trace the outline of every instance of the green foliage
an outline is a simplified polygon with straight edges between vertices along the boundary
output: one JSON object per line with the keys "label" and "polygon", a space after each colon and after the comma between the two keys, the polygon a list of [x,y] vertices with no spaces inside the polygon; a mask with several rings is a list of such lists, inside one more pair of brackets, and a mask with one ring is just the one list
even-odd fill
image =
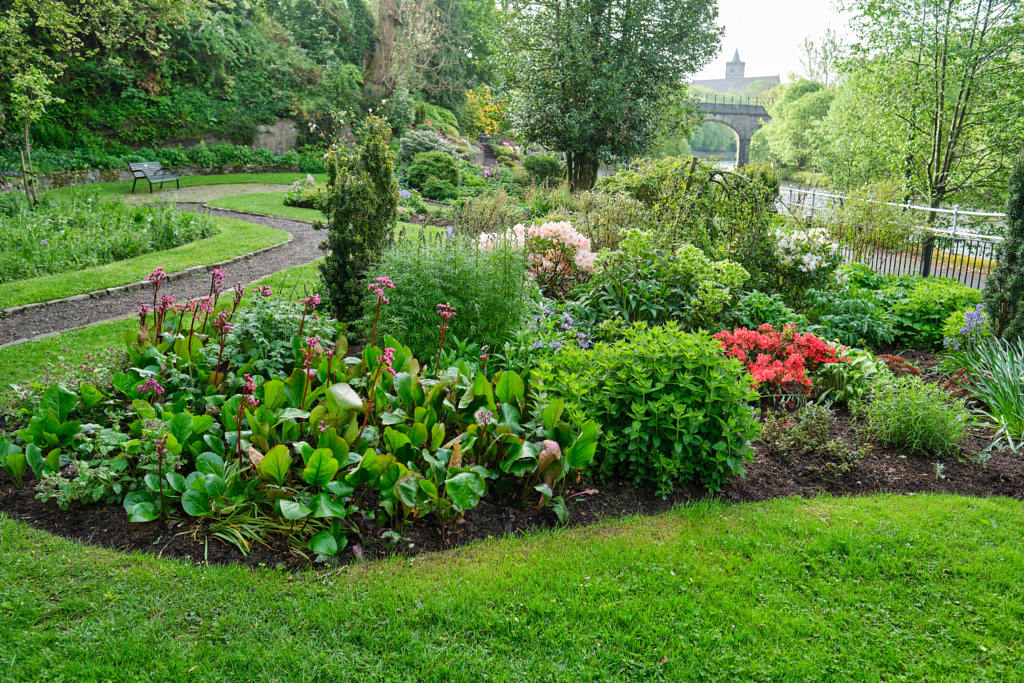
{"label": "green foliage", "polygon": [[[597,252],[603,249],[617,249],[628,229],[634,228],[647,231],[654,231],[658,228],[653,219],[652,212],[647,205],[624,193],[610,193],[587,191],[568,195],[567,193],[558,197],[560,205],[542,215],[542,222],[569,221],[577,231],[590,239],[592,251]],[[535,198],[534,205],[540,204]]]}
{"label": "green foliage", "polygon": [[329,151],[327,160],[328,174],[327,194],[321,209],[328,219],[326,225],[318,223],[314,227],[328,230],[328,238],[320,247],[327,255],[320,270],[336,319],[349,322],[359,317],[364,288],[364,278],[373,260],[392,244],[397,215],[399,193],[393,167],[393,155],[389,148],[390,129],[386,120],[378,117],[368,117],[365,124],[365,139],[356,151],[347,154],[336,148]]}
{"label": "green foliage", "polygon": [[43,194],[37,207],[33,209],[21,193],[0,194],[0,240],[5,246],[0,253],[0,283],[12,282],[42,275],[75,271],[179,246],[216,234],[216,227],[210,218],[193,212],[185,212],[169,207],[135,206],[100,198],[97,190],[76,189],[68,192]]}
{"label": "green foliage", "polygon": [[[522,253],[504,240],[499,240],[493,251],[479,250],[476,240],[458,235],[447,238],[433,239],[420,242],[402,241],[384,253],[369,273],[370,277],[389,276],[396,287],[386,293],[391,303],[380,307],[380,330],[405,340],[419,358],[430,359],[436,357],[439,339],[437,305],[450,302],[458,314],[450,321],[450,334],[497,350],[523,322],[532,293],[527,283],[526,265]],[[363,300],[363,329],[371,330],[378,298],[368,293]]]}
{"label": "green foliage", "polygon": [[793,324],[800,328],[806,327],[807,322],[805,317],[789,307],[780,295],[770,295],[754,290],[739,298],[733,310],[736,318],[735,326],[753,330],[763,324],[771,325],[775,329],[783,329],[786,325]]}
{"label": "green foliage", "polygon": [[771,118],[764,128],[764,134],[769,146],[771,157],[784,164],[802,168],[811,164],[824,141],[819,129],[822,121],[828,113],[835,97],[835,91],[822,84],[801,78],[795,82],[781,87],[781,94],[769,109]]}
{"label": "green foliage", "polygon": [[916,225],[917,219],[913,213],[893,204],[906,203],[907,191],[903,183],[897,179],[888,178],[850,190],[843,202],[829,205],[827,220],[830,233],[841,243],[859,251],[871,247],[879,247],[892,250],[899,250],[909,245],[918,231]]}
{"label": "green foliage", "polygon": [[852,449],[840,439],[832,438],[831,433],[837,422],[836,418],[829,405],[810,403],[803,405],[793,416],[776,412],[771,413],[765,418],[761,440],[767,445],[769,457],[799,463],[805,473],[814,475],[824,481],[838,479],[854,470],[867,454],[868,448]]}
{"label": "green foliage", "polygon": [[439,179],[430,175],[422,184],[422,190],[423,196],[436,201],[450,201],[458,198],[460,195],[458,188],[446,179]]}
{"label": "green foliage", "polygon": [[503,234],[515,225],[524,222],[527,218],[527,212],[519,204],[512,202],[503,188],[497,191],[467,198],[455,207],[453,218],[458,230],[463,234],[475,237],[482,233]]}
{"label": "green foliage", "polygon": [[896,284],[884,290],[884,294],[891,303],[890,308],[897,321],[897,339],[902,343],[914,348],[937,348],[943,340],[945,322],[952,314],[980,303],[982,296],[979,291],[947,278],[930,277],[926,278],[900,278]]}
{"label": "green foliage", "polygon": [[1024,340],[1018,337],[1015,341],[992,339],[980,342],[964,350],[962,363],[966,372],[959,383],[976,399],[984,405],[981,413],[989,423],[1000,428],[993,445],[1006,441],[1012,451],[1018,451],[1024,442]]}
{"label": "green foliage", "polygon": [[408,181],[413,187],[422,188],[431,177],[441,181],[446,181],[453,186],[459,185],[459,171],[457,163],[451,155],[441,151],[430,151],[416,154],[407,172]]}
{"label": "green foliage", "polygon": [[564,175],[564,170],[560,161],[552,155],[540,154],[533,154],[526,157],[523,163],[524,168],[534,181],[540,183],[550,183],[558,180]]}
{"label": "green foliage", "polygon": [[985,307],[993,334],[997,337],[1012,341],[1015,337],[1024,337],[1024,259],[1024,158],[1020,158],[1015,165],[1010,178],[1009,199],[1007,210],[1007,229],[1004,242],[996,247],[996,269],[986,278],[984,294]]}
{"label": "green foliage", "polygon": [[409,164],[419,153],[436,151],[445,152],[454,159],[458,154],[458,148],[453,144],[449,142],[442,136],[434,132],[425,130],[414,130],[404,134],[400,141],[397,157],[402,163]]}
{"label": "green foliage", "polygon": [[698,71],[716,52],[720,30],[714,23],[714,3],[705,2],[641,0],[637,2],[578,0],[568,3],[546,0],[539,3],[517,2],[509,6],[507,23],[497,37],[501,47],[494,52],[512,97],[512,124],[525,138],[566,155],[568,181],[575,192],[593,188],[599,163],[616,158],[628,158],[646,152],[655,141],[662,99],[687,75]]}
{"label": "green foliage", "polygon": [[880,378],[889,374],[888,366],[878,361],[870,351],[855,348],[841,347],[836,351],[840,362],[821,365],[815,372],[813,382],[818,401],[844,404],[863,399],[869,395],[874,385]]}
{"label": "green foliage", "polygon": [[806,315],[812,325],[810,330],[822,338],[835,340],[849,346],[866,346],[876,349],[884,348],[896,338],[897,320],[878,293],[847,282],[840,282],[830,289],[822,290],[810,290],[806,292],[806,300],[809,305]]}
{"label": "green foliage", "polygon": [[739,265],[729,260],[713,261],[692,245],[684,244],[673,250],[661,245],[653,234],[635,230],[627,230],[618,250],[613,252],[602,252],[597,258],[594,274],[587,286],[581,304],[591,316],[596,316],[594,322],[618,318],[628,323],[643,321],[658,325],[670,320],[678,320],[683,329],[711,328],[718,317],[734,300],[749,274]]}
{"label": "green foliage", "polygon": [[566,399],[566,416],[574,426],[593,419],[602,426],[602,436],[595,462],[602,477],[620,476],[638,484],[654,484],[661,495],[667,495],[676,484],[693,483],[717,491],[730,477],[744,473],[742,463],[752,455],[750,441],[760,432],[750,403],[757,395],[749,389],[751,381],[737,359],[726,359],[714,339],[705,334],[683,334],[674,322],[651,329],[642,324],[626,329],[623,340],[614,344],[599,344],[590,350],[565,348],[554,363],[542,364],[539,374],[546,389]]}
{"label": "green foliage", "polygon": [[911,453],[932,456],[947,456],[957,454],[971,420],[962,402],[954,398],[940,386],[924,382],[914,374],[896,377],[883,376],[873,389],[870,400],[855,409],[864,416],[873,437],[883,444],[905,449]]}

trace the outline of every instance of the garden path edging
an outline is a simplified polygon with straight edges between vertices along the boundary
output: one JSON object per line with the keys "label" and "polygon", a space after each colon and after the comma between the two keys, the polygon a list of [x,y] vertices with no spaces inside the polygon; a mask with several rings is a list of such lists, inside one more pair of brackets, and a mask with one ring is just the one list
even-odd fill
{"label": "garden path edging", "polygon": [[[99,298],[121,294],[146,288],[150,286],[149,281],[144,280],[124,285],[91,291],[57,299],[14,306],[1,310],[0,316],[7,316],[30,309],[58,304]],[[291,243],[294,238],[289,234],[287,239],[277,244],[262,248],[252,252],[211,264],[191,267],[183,270],[167,273],[167,281],[174,281],[203,272],[209,272],[215,269],[243,260],[255,257],[269,251],[283,247]]]}
{"label": "garden path edging", "polygon": [[[199,203],[179,203],[179,207],[188,210],[200,210],[211,215],[243,220],[282,230],[289,236],[281,243],[208,265],[197,266],[172,273],[160,290],[181,300],[206,296],[210,281],[201,275],[217,267],[225,268],[228,281],[238,280],[246,285],[278,272],[315,261],[324,256],[320,248],[323,238],[310,222],[206,206]],[[100,322],[125,318],[136,313],[139,304],[130,294],[149,287],[149,283],[143,281],[59,299],[16,306],[0,312],[0,348],[45,338],[57,333],[79,329]]]}

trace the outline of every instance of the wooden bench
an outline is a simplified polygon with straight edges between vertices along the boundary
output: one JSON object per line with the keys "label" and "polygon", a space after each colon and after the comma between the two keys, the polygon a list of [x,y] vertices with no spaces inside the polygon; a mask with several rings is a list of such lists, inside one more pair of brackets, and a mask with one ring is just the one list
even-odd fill
{"label": "wooden bench", "polygon": [[172,181],[176,182],[177,189],[180,189],[180,184],[179,177],[173,173],[172,169],[163,168],[159,162],[144,162],[140,163],[128,163],[134,177],[132,189],[132,193],[134,193],[137,181],[142,178],[149,182],[150,192],[153,193],[153,183],[159,183],[162,190],[163,183]]}

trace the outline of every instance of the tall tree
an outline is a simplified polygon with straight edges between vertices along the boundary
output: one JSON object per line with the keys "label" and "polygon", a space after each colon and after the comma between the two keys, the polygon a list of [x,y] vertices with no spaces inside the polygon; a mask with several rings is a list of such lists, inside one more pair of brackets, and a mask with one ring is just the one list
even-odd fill
{"label": "tall tree", "polygon": [[1011,156],[1024,140],[1024,80],[1019,77],[1024,46],[1024,7],[1019,0],[849,0],[844,7],[856,14],[852,25],[860,41],[853,46],[852,68],[860,74],[861,93],[883,117],[879,124],[896,127],[902,148],[893,151],[891,166],[901,169],[908,182],[935,207],[960,194],[1004,184]]}
{"label": "tall tree", "polygon": [[718,9],[714,0],[509,0],[506,24],[496,37],[503,43],[494,52],[502,77],[512,92],[512,120],[514,128],[527,139],[565,153],[572,191],[591,189],[595,183],[600,162],[642,154],[651,146],[658,127],[661,101],[687,76],[701,69],[718,51],[722,29],[715,24]]}
{"label": "tall tree", "polygon": [[828,28],[817,42],[809,37],[805,38],[800,59],[802,70],[808,80],[820,82],[826,86],[835,85],[841,73],[839,68],[846,50],[839,35],[832,29]]}

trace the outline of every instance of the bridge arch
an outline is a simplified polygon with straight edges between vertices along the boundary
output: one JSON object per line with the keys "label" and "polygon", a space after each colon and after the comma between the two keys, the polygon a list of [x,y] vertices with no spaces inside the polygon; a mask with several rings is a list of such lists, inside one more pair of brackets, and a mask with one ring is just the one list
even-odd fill
{"label": "bridge arch", "polygon": [[700,108],[704,114],[704,121],[721,123],[727,126],[735,132],[738,138],[736,164],[738,169],[749,162],[749,147],[752,136],[763,124],[771,118],[764,106],[760,104],[754,104],[712,101],[699,102]]}

